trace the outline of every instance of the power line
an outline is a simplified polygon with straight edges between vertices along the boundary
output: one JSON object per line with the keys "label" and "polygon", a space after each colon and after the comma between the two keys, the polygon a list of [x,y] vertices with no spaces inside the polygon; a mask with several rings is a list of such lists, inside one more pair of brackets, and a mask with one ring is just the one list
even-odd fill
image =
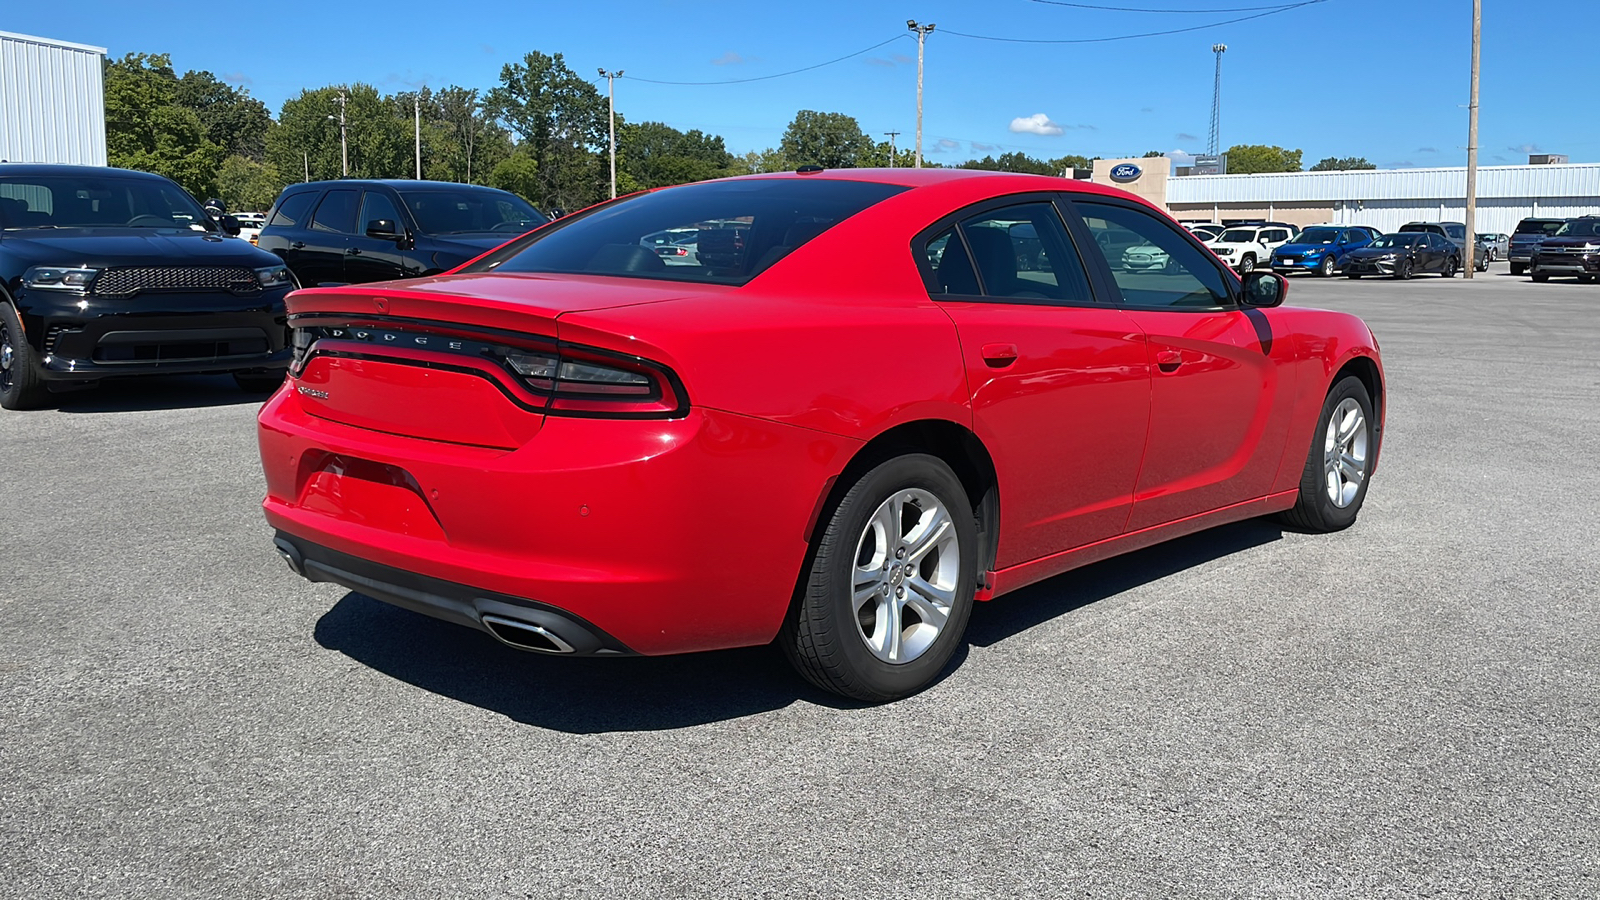
{"label": "power line", "polygon": [[784,72],[748,78],[713,81],[673,81],[657,80],[630,76],[631,80],[647,83],[678,86],[699,86],[749,83],[779,78],[814,70],[835,64],[867,53],[899,40],[910,38],[908,34],[900,34],[889,39],[843,56],[816,64]]}
{"label": "power line", "polygon": [[1261,18],[1300,8],[1327,2],[1329,0],[1303,0],[1300,2],[1247,16],[1178,29],[1096,38],[1072,39],[1038,39],[1012,38],[972,34],[952,31],[947,29],[944,33],[965,38],[1000,42],[1038,44],[1087,44],[1127,40],[1192,32]]}
{"label": "power line", "polygon": [[1186,8],[1182,9],[1162,9],[1135,7],[1121,7],[1071,2],[1064,0],[1029,0],[1031,2],[1055,6],[1101,11],[1143,13],[1176,14],[1207,14],[1262,11],[1267,10],[1279,10],[1291,8],[1298,4],[1290,3],[1282,3],[1269,6],[1205,9]]}

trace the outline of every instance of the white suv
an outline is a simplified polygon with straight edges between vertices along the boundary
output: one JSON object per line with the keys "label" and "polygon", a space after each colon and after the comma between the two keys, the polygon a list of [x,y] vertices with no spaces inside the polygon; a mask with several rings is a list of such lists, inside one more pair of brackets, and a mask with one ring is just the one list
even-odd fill
{"label": "white suv", "polygon": [[1220,259],[1241,274],[1245,274],[1260,266],[1270,267],[1273,252],[1279,247],[1289,242],[1293,235],[1293,229],[1279,225],[1250,225],[1231,227],[1207,244]]}

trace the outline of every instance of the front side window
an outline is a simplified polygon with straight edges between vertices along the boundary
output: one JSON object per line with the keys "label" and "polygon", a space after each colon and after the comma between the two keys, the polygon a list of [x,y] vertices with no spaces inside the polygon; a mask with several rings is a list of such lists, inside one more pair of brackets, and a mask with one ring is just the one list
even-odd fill
{"label": "front side window", "polygon": [[318,207],[312,221],[312,230],[350,234],[355,232],[357,205],[357,190],[329,190]]}
{"label": "front side window", "polygon": [[387,220],[394,223],[396,227],[403,227],[403,220],[389,196],[381,191],[367,190],[363,196],[361,211],[358,221],[361,232],[365,233],[377,220]]}
{"label": "front side window", "polygon": [[1248,243],[1255,242],[1257,238],[1257,231],[1254,229],[1231,229],[1224,231],[1216,243]]}
{"label": "front side window", "polygon": [[1013,205],[982,213],[962,221],[958,227],[974,263],[983,294],[990,297],[1023,300],[1050,300],[1074,303],[1091,303],[1087,276],[1077,254],[1073,249],[1054,206],[1046,201]]}
{"label": "front side window", "polygon": [[1159,271],[1130,268],[1114,258],[1106,259],[1124,305],[1146,308],[1181,309],[1213,309],[1231,305],[1231,291],[1224,276],[1207,253],[1153,214],[1122,206],[1074,200],[1074,205],[1098,247],[1104,248],[1130,244],[1149,244],[1166,255],[1168,264]]}
{"label": "front side window", "polygon": [[[666,280],[741,285],[833,226],[907,188],[871,182],[808,178],[755,178],[697,183],[640,194],[612,202],[531,233],[480,259],[462,272],[490,271],[611,275]],[[660,232],[693,232],[693,242],[661,244],[656,241]]]}

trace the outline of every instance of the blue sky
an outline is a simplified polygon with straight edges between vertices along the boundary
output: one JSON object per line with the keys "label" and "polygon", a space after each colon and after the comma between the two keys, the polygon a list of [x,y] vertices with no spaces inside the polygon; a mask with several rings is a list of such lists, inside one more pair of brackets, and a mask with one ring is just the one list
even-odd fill
{"label": "blue sky", "polygon": [[[908,147],[915,127],[915,41],[906,30],[906,18],[938,24],[927,48],[924,140],[929,159],[949,161],[1016,149],[1044,158],[1070,154],[1117,156],[1159,150],[1203,151],[1209,123],[1214,42],[1226,43],[1221,143],[1264,143],[1304,149],[1306,165],[1326,156],[1364,156],[1383,167],[1465,163],[1471,0],[1331,0],[1245,22],[1141,40],[1067,45],[1003,43],[960,37],[948,32],[1027,38],[1091,38],[1202,25],[1250,13],[1137,13],[1088,10],[1030,0],[766,3],[631,2],[483,2],[460,7],[403,0],[376,3],[178,3],[171,0],[53,0],[49,3],[7,2],[0,29],[108,47],[111,53],[171,52],[177,69],[204,68],[248,89],[275,111],[300,88],[363,80],[391,92],[419,84],[493,87],[501,66],[531,50],[563,53],[574,70],[589,77],[601,66],[626,72],[618,84],[618,109],[632,121],[653,120],[720,133],[735,153],[774,146],[797,108],[853,114],[874,138],[894,129]],[[1528,152],[1567,152],[1575,162],[1600,159],[1600,96],[1593,89],[1594,37],[1600,33],[1600,0],[1570,0],[1534,16],[1525,2],[1485,0],[1480,136],[1481,164],[1524,163]],[[885,40],[890,44],[841,63],[794,76],[732,86],[666,86],[633,80],[710,81],[764,76],[832,59]],[[1281,0],[1078,0],[1115,6],[1178,9],[1261,7]]]}

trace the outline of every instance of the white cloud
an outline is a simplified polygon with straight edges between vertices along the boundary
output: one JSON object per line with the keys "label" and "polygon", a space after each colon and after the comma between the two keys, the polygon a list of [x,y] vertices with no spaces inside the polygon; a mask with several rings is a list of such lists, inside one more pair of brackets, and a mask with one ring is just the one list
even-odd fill
{"label": "white cloud", "polygon": [[959,150],[961,146],[960,142],[949,139],[940,139],[931,147],[929,152],[936,153],[949,152]]}
{"label": "white cloud", "polygon": [[730,50],[719,57],[711,60],[712,64],[717,66],[736,65],[743,64],[749,60],[740,54]]}
{"label": "white cloud", "polygon": [[1194,159],[1194,155],[1187,152],[1181,149],[1168,150],[1164,155],[1173,161],[1176,166],[1189,166],[1193,165]]}
{"label": "white cloud", "polygon": [[1064,128],[1052,121],[1045,113],[1038,113],[1031,116],[1014,118],[1010,123],[1009,130],[1014,133],[1029,133],[1038,135],[1051,136],[1062,135]]}

